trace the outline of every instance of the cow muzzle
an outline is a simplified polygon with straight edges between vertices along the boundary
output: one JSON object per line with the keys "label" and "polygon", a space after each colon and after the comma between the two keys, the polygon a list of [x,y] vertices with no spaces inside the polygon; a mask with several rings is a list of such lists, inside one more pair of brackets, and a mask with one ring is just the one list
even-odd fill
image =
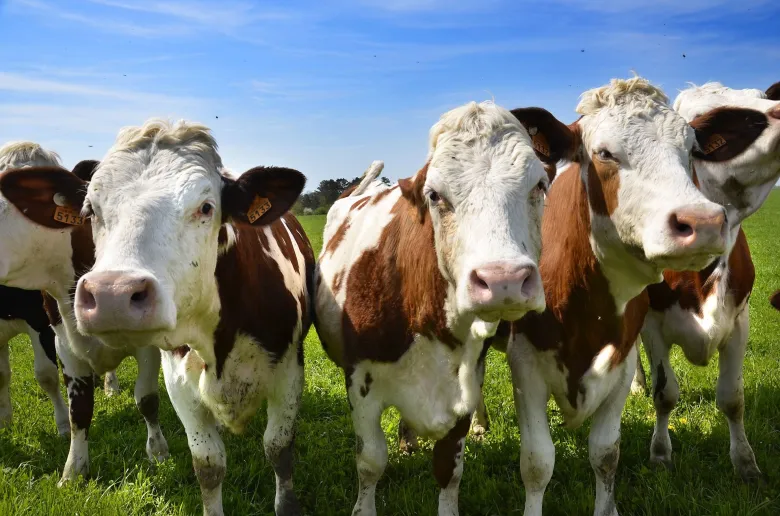
{"label": "cow muzzle", "polygon": [[87,334],[96,334],[117,332],[150,331],[172,330],[175,326],[175,315],[164,309],[161,285],[155,278],[146,273],[123,271],[105,271],[90,273],[82,277],[77,284],[75,299],[75,311],[80,331]]}
{"label": "cow muzzle", "polygon": [[703,203],[684,206],[674,209],[666,215],[664,227],[660,230],[664,244],[656,253],[648,252],[648,258],[657,262],[665,268],[684,270],[690,269],[697,270],[709,264],[713,258],[725,253],[728,234],[728,226],[726,212],[722,206],[712,203]]}
{"label": "cow muzzle", "polygon": [[540,273],[536,265],[530,264],[521,264],[510,262],[492,262],[473,269],[469,272],[468,283],[468,295],[471,308],[481,318],[487,321],[506,320],[516,320],[529,311],[543,311],[545,306],[544,295]]}

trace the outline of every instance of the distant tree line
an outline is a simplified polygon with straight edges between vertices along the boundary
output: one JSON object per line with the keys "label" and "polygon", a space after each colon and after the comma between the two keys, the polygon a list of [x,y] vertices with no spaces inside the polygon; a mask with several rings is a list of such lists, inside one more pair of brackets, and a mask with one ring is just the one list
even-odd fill
{"label": "distant tree line", "polygon": [[[359,184],[361,177],[357,177],[350,181],[343,178],[331,179],[327,179],[320,182],[318,188],[311,192],[301,194],[298,200],[292,208],[293,213],[297,215],[306,214],[326,214],[332,205],[345,190],[351,186]],[[390,185],[389,179],[385,177],[381,177],[381,181],[386,185]]]}

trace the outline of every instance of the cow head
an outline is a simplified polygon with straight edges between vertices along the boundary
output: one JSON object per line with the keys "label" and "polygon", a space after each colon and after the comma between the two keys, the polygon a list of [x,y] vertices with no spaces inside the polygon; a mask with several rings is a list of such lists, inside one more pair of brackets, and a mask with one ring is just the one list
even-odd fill
{"label": "cow head", "polygon": [[[80,219],[69,217],[79,212],[68,209],[72,205],[79,205],[87,184],[74,174],[61,168],[57,154],[46,150],[36,143],[28,142],[19,142],[6,145],[0,149],[0,211],[0,276],[2,284],[29,289],[49,289],[66,288],[65,278],[72,279],[70,231]],[[75,167],[82,174],[87,175],[92,162],[82,162]],[[56,180],[48,181],[49,173]]]}
{"label": "cow head", "polygon": [[582,116],[572,127],[581,134],[580,169],[590,205],[592,234],[596,254],[611,267],[640,274],[644,281],[657,282],[661,269],[696,270],[703,268],[725,249],[726,229],[724,208],[704,198],[691,179],[691,153],[696,140],[694,130],[668,104],[665,94],[642,77],[626,80],[613,79],[609,85],[583,93],[577,110]]}
{"label": "cow head", "polygon": [[760,207],[780,176],[780,87],[776,84],[768,89],[766,94],[760,90],[750,89],[735,90],[716,83],[709,83],[699,87],[693,86],[681,92],[674,104],[675,109],[696,129],[698,145],[694,152],[694,168],[701,190],[708,198],[725,206],[729,212],[730,226],[735,227]]}
{"label": "cow head", "polygon": [[[566,128],[548,112],[540,109],[518,110],[517,116],[491,102],[471,103],[448,112],[432,127],[427,165],[412,178],[399,181],[403,196],[415,206],[420,223],[427,223],[428,216],[433,227],[435,248],[440,272],[455,290],[457,312],[475,314],[486,321],[515,320],[530,310],[543,310],[545,305],[543,290],[537,265],[541,247],[540,227],[546,189],[549,181],[542,163],[534,151],[534,140],[541,152],[541,157],[549,161],[567,152],[571,143]],[[528,130],[536,135],[533,142]]]}
{"label": "cow head", "polygon": [[93,268],[78,281],[75,298],[75,312],[79,330],[83,333],[98,336],[108,345],[117,348],[138,346],[150,343],[165,347],[165,335],[172,331],[191,331],[193,336],[212,335],[219,313],[219,300],[215,276],[216,263],[220,250],[219,235],[222,228],[232,234],[232,224],[266,225],[276,220],[290,208],[303,188],[306,179],[299,172],[285,168],[259,167],[248,171],[237,179],[225,175],[215,141],[206,126],[182,121],[175,123],[154,119],[142,126],[123,129],[94,174],[83,202],[82,211],[92,222],[96,261]]}

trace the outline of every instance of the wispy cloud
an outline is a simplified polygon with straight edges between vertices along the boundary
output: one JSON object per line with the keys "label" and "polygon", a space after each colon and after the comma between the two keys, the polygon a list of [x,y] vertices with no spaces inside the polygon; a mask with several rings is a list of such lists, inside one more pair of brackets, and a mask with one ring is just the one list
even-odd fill
{"label": "wispy cloud", "polygon": [[770,4],[770,0],[741,0],[737,2],[730,0],[687,0],[683,1],[677,0],[550,0],[553,2],[569,6],[573,8],[605,13],[628,13],[641,11],[666,16],[673,14],[689,14],[707,12],[740,12]]}

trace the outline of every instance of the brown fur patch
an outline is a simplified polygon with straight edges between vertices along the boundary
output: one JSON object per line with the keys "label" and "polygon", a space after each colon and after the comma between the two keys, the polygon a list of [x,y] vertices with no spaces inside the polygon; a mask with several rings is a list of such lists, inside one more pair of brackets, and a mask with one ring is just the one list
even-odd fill
{"label": "brown fur patch", "polygon": [[447,327],[444,307],[447,285],[439,270],[434,245],[433,226],[428,216],[420,223],[418,208],[402,196],[392,208],[393,219],[383,230],[377,247],[364,252],[351,268],[346,285],[347,292],[342,321],[344,349],[342,367],[348,367],[364,360],[396,362],[410,347],[416,334],[437,339],[452,347],[460,344]]}
{"label": "brown fur patch", "polygon": [[442,489],[448,486],[453,476],[454,470],[457,464],[456,459],[456,455],[464,453],[459,443],[462,440],[467,436],[471,422],[471,416],[469,416],[459,419],[456,424],[445,437],[435,443],[433,453],[433,460],[434,476]]}
{"label": "brown fur patch", "polygon": [[371,199],[372,198],[367,196],[360,199],[351,206],[349,211],[351,212],[353,211],[357,211],[364,207]]}
{"label": "brown fur patch", "polygon": [[[701,150],[694,150],[694,155],[698,160],[719,162],[733,159],[746,150],[762,133],[769,124],[766,114],[751,109],[730,107],[719,107],[695,118],[689,124],[694,128],[699,146]],[[714,137],[721,142],[716,148],[711,146]]]}
{"label": "brown fur patch", "polygon": [[611,216],[617,208],[618,204],[618,191],[620,186],[619,173],[619,168],[617,163],[600,160],[594,157],[589,166],[587,175],[588,187],[588,196],[591,207],[594,213],[601,215]]}
{"label": "brown fur patch", "polygon": [[[664,281],[658,284],[650,285],[647,289],[651,308],[656,311],[664,311],[676,303],[684,310],[694,312],[701,316],[703,304],[709,296],[713,294],[720,277],[713,275],[720,260],[700,271],[664,271]],[[744,232],[740,229],[736,242],[728,258],[728,274],[727,285],[728,289],[734,297],[734,301],[738,305],[743,302],[752,290],[755,277],[755,271],[748,245]]]}
{"label": "brown fur patch", "polygon": [[524,334],[538,350],[555,350],[558,362],[568,371],[568,398],[572,406],[576,406],[580,381],[600,351],[610,344],[617,349],[611,360],[613,366],[623,362],[633,347],[642,325],[648,304],[645,292],[629,302],[623,315],[619,315],[607,281],[590,246],[590,217],[588,198],[578,170],[579,164],[573,164],[574,169],[563,174],[553,183],[546,201],[546,210],[542,225],[542,253],[540,263],[540,271],[544,287],[547,307],[543,313],[530,313],[514,324],[514,332]]}
{"label": "brown fur patch", "polygon": [[776,101],[780,101],[780,82],[777,82],[768,88],[765,93],[766,93],[767,99]]}
{"label": "brown fur patch", "polygon": [[337,229],[333,236],[329,240],[325,248],[325,255],[329,254],[333,254],[339,246],[343,240],[350,226],[351,221],[348,215]]}
{"label": "brown fur patch", "polygon": [[63,373],[63,377],[68,395],[71,426],[76,429],[81,429],[85,430],[88,437],[89,429],[93,417],[94,405],[94,379],[92,374],[84,377],[72,378]]}
{"label": "brown fur patch", "polygon": [[[298,312],[298,301],[285,285],[283,275],[276,261],[271,258],[261,240],[262,229],[238,223],[235,227],[238,242],[218,258],[215,273],[221,305],[220,320],[214,333],[214,348],[217,376],[221,375],[226,360],[235,343],[238,333],[249,335],[259,343],[262,348],[278,359],[283,356],[291,344],[300,346],[299,342],[292,343],[294,330],[299,321]],[[294,236],[306,261],[305,282],[308,297],[311,291],[314,262],[313,251],[294,215],[287,214],[284,219]],[[281,218],[270,224],[271,231],[285,258],[295,264],[294,249]],[[300,338],[305,338],[311,321],[310,304],[307,300],[303,314],[303,329]]]}
{"label": "brown fur patch", "polygon": [[[429,163],[427,163],[411,178],[399,179],[398,184],[401,190],[402,196],[410,202],[413,206],[417,208],[418,214],[418,218],[421,223],[425,220],[428,208],[423,191],[424,186],[427,179],[427,174]],[[384,194],[389,194],[389,191],[385,191]],[[380,202],[378,198],[376,202]]]}
{"label": "brown fur patch", "polygon": [[771,305],[777,310],[780,311],[780,290],[778,290],[774,292],[775,293],[771,296],[770,301]]}

